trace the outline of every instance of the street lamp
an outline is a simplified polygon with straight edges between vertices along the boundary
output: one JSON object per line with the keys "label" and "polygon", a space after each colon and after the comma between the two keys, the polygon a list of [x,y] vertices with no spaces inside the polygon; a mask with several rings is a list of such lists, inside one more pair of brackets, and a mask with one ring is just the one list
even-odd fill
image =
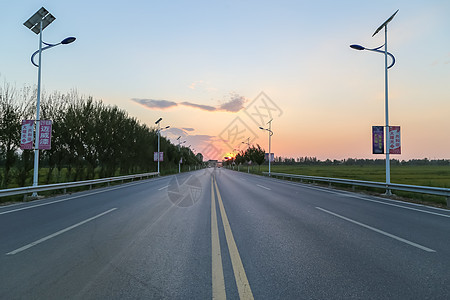
{"label": "street lamp", "polygon": [[[357,50],[366,50],[385,54],[385,111],[386,133],[385,135],[386,145],[386,195],[392,195],[389,188],[390,180],[390,159],[389,152],[390,148],[389,131],[389,122],[388,99],[388,69],[392,67],[395,63],[395,59],[393,55],[387,51],[387,25],[394,17],[397,14],[398,10],[381,25],[377,29],[372,36],[376,35],[381,29],[385,29],[385,44],[376,48],[369,49],[359,45],[351,45],[350,48]],[[392,57],[392,62],[388,67],[388,56]],[[384,51],[378,50],[384,46]]]}
{"label": "street lamp", "polygon": [[[42,41],[42,31],[50,24],[55,20],[55,17],[51,14],[43,7],[32,16],[24,23],[24,27],[25,26],[35,33],[39,35],[39,49],[33,53],[31,57],[31,61],[34,66],[38,67],[38,80],[37,93],[36,116],[36,128],[34,146],[34,163],[33,186],[38,186],[38,176],[39,156],[38,141],[39,137],[40,123],[40,109],[41,87],[41,73],[42,53],[43,51],[62,44],[69,44],[75,41],[77,39],[74,37],[69,37],[56,44],[50,44]],[[39,54],[38,65],[34,61],[35,54]],[[37,192],[33,192],[33,196],[37,196]],[[42,43],[46,45],[46,47],[42,47]]]}
{"label": "street lamp", "polygon": [[[181,144],[183,144],[187,142],[185,141],[181,142],[180,138],[182,137],[180,136],[177,138],[178,142],[178,148],[180,152],[180,156],[181,154]],[[179,164],[179,173],[181,173],[181,163],[182,157],[180,157]]]}
{"label": "street lamp", "polygon": [[267,124],[269,124],[269,126],[268,128],[258,127],[262,130],[264,130],[268,131],[269,135],[269,158],[268,156],[269,164],[269,178],[271,175],[271,136],[273,135],[273,131],[271,129],[271,124],[273,120],[272,118]]}
{"label": "street lamp", "polygon": [[170,128],[170,126],[166,126],[166,127],[161,129],[160,124],[162,118],[160,118],[154,123],[158,125],[158,131],[157,129],[158,135],[158,151],[157,155],[158,167],[157,171],[158,173],[158,177],[160,174],[160,132],[163,130]]}
{"label": "street lamp", "polygon": [[242,142],[242,144],[247,144],[248,148],[250,147],[250,141],[249,143],[250,137],[246,139],[248,141],[246,142]]}

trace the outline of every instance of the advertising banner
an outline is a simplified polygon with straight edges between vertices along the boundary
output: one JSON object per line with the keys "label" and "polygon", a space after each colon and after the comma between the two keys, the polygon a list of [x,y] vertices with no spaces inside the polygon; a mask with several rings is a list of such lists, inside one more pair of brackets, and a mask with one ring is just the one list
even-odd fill
{"label": "advertising banner", "polygon": [[[155,162],[158,161],[158,152],[155,152],[154,153],[154,160]],[[162,162],[163,160],[163,152],[159,152],[160,154],[159,157],[159,161]]]}
{"label": "advertising banner", "polygon": [[384,154],[384,126],[372,126],[372,138],[373,154]]}
{"label": "advertising banner", "polygon": [[39,129],[38,149],[43,150],[50,150],[51,148],[51,141],[52,125],[52,121],[50,120],[40,120]]}
{"label": "advertising banner", "polygon": [[33,149],[33,140],[34,124],[34,120],[24,120],[22,121],[21,134],[21,140],[20,149],[24,150],[27,149]]}
{"label": "advertising banner", "polygon": [[392,154],[401,154],[401,147],[400,130],[400,126],[390,126],[389,129],[389,136],[390,146],[389,153]]}
{"label": "advertising banner", "polygon": [[[268,161],[269,157],[269,153],[265,153],[265,161]],[[274,162],[274,153],[271,153],[270,158],[271,156],[271,160],[269,161]]]}

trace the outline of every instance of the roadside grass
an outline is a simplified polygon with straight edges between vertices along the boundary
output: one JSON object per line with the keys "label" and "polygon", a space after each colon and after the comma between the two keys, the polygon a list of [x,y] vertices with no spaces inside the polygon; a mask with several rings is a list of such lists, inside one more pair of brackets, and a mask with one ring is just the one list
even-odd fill
{"label": "roadside grass", "polygon": [[[63,168],[58,174],[58,170],[54,169],[50,177],[50,182],[47,184],[47,177],[49,172],[49,168],[39,168],[39,185],[48,184],[68,182],[74,181],[74,169],[71,173],[67,168]],[[92,185],[92,187],[88,186],[73,187],[66,191],[68,194],[91,189],[95,189],[103,187],[117,185],[122,183],[122,181],[117,181],[113,182]],[[14,196],[0,197],[0,205],[4,205],[12,203],[26,201],[27,197],[24,195],[16,195]],[[42,192],[39,192],[39,196],[48,197],[63,194],[63,189],[59,189]],[[8,184],[8,188],[15,188],[20,186],[15,175],[17,171],[13,169],[9,175],[14,179]],[[178,168],[170,168],[161,168],[161,176],[176,174],[178,173]],[[32,186],[32,179],[33,169],[29,173],[25,182],[25,186]],[[95,170],[95,179],[99,179],[100,170],[99,168]],[[183,172],[188,172],[190,168],[184,167],[180,169]],[[0,178],[2,178],[4,170],[0,167]],[[113,177],[119,176],[124,174],[119,174],[119,170],[117,170]],[[84,169],[82,177],[88,170]],[[79,178],[75,181],[87,180]],[[191,167],[192,171],[199,168]],[[138,173],[147,173],[143,171]]]}
{"label": "roadside grass", "polygon": [[[271,172],[323,177],[385,182],[385,165],[271,165]],[[445,166],[427,165],[423,166],[399,165],[391,165],[391,183],[450,188],[450,166]],[[440,207],[446,207],[446,201],[445,197],[407,192],[397,191],[393,191],[394,197],[402,200],[425,204],[436,205]],[[262,172],[268,172],[268,165],[261,165],[260,168],[257,166],[250,167],[250,172],[256,174],[262,174]],[[354,190],[378,194],[384,193],[382,190],[362,187],[356,187]],[[351,187],[343,185],[338,186],[333,184],[334,187],[351,190]],[[247,166],[240,166],[240,172],[247,172]]]}

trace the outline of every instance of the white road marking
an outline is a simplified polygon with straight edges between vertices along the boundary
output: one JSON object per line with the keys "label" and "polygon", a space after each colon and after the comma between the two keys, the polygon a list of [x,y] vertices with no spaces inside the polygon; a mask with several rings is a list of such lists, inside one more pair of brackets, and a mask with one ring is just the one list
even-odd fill
{"label": "white road marking", "polygon": [[168,186],[165,186],[157,190],[160,191],[164,189],[168,188]]}
{"label": "white road marking", "polygon": [[[339,192],[328,189],[324,187],[321,188],[308,186],[305,184],[299,184],[288,182],[281,182],[280,183],[303,188],[331,193],[334,194],[345,197],[350,197],[381,204],[388,205],[400,208],[407,209],[420,212],[439,216],[443,217],[450,218],[450,215],[443,214],[426,210],[423,210],[416,208],[405,206],[404,205],[415,205],[413,206],[423,207],[431,209],[443,211],[447,211],[447,210],[434,207],[431,207],[419,204],[399,201],[391,199],[381,199],[384,201],[371,199],[355,195],[349,193]],[[399,204],[388,203],[387,201],[399,203]],[[401,205],[400,204],[405,204]]]}
{"label": "white road marking", "polygon": [[351,219],[332,212],[322,208],[318,207],[315,208],[318,209],[322,211],[342,219],[360,226],[376,232],[384,235],[402,242],[420,249],[429,252],[437,252],[434,250],[421,245],[402,238],[392,234],[383,231],[365,224],[359,222]]}
{"label": "white road marking", "polygon": [[71,226],[52,234],[33,242],[17,249],[6,254],[7,255],[14,255],[30,248],[41,243],[68,231],[69,231],[84,224],[100,217],[113,211],[117,209],[118,208],[112,208],[112,209],[85,220],[76,224]]}
{"label": "white road marking", "polygon": [[262,185],[256,184],[256,186],[260,187],[267,190],[271,190],[271,188],[266,187]]}
{"label": "white road marking", "polygon": [[[63,199],[48,202],[29,206],[11,210],[2,212],[0,212],[0,215],[11,213],[15,212],[29,209],[48,205],[71,200],[101,193],[115,190],[132,186],[140,184],[146,183],[146,181],[140,181],[138,182],[132,183],[111,188],[109,188],[105,190],[97,191],[89,193]],[[162,178],[155,178],[154,181],[164,179]]]}

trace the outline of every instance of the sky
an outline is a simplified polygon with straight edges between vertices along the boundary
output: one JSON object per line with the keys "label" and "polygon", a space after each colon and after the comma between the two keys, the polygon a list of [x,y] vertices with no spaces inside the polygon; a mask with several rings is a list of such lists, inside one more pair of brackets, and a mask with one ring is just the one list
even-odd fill
{"label": "sky", "polygon": [[384,159],[384,155],[372,155],[372,126],[385,126],[385,102],[384,55],[372,52],[352,50],[348,45],[357,44],[372,48],[384,45],[383,31],[372,37],[376,29],[399,8],[398,13],[388,26],[388,50],[396,57],[396,63],[389,71],[389,124],[401,126],[401,154],[390,157],[402,160],[426,158],[433,159],[450,159],[450,87],[450,0],[362,1],[255,1],[150,1],[146,0],[114,1],[59,1],[1,1],[0,38],[0,81],[19,87],[37,84],[37,68],[30,63],[30,56],[38,47],[39,37],[22,24],[43,6],[57,19],[43,31],[43,41],[54,44],[71,35],[77,38],[74,43],[53,48],[43,52],[42,69],[42,88],[49,93],[56,91],[65,93],[75,89],[81,94],[117,106],[142,123],[152,127],[160,117],[162,127],[171,126],[161,133],[175,143],[177,138],[208,159],[218,159],[247,147],[247,143],[258,144],[268,152],[268,131],[261,130],[272,119],[271,151],[278,157],[315,157],[319,159],[376,158]]}

